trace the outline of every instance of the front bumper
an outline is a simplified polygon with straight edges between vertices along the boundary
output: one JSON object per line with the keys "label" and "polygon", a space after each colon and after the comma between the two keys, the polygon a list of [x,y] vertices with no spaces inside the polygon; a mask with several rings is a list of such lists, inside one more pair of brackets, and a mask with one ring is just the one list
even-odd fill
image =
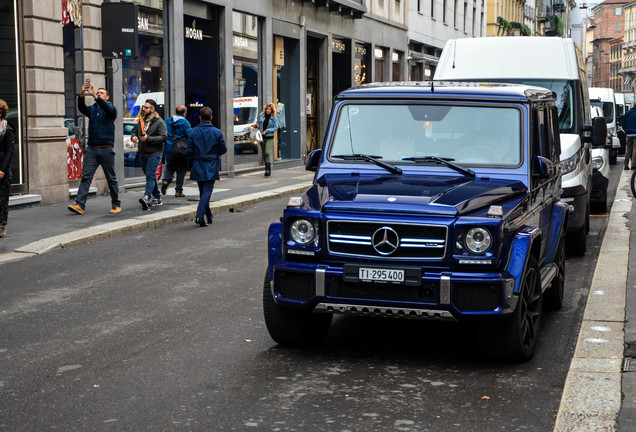
{"label": "front bumper", "polygon": [[571,232],[576,231],[581,228],[585,224],[587,212],[587,194],[583,186],[576,186],[578,187],[564,188],[561,200],[567,206],[568,216],[568,223],[567,232]]}
{"label": "front bumper", "polygon": [[597,202],[595,201],[605,202],[607,195],[607,191],[609,183],[609,179],[605,176],[603,172],[599,170],[594,172],[592,177],[593,181],[591,200]]}
{"label": "front bumper", "polygon": [[507,316],[514,310],[518,298],[514,292],[515,278],[505,273],[431,272],[423,271],[419,283],[397,284],[344,280],[343,267],[320,264],[302,264],[283,261],[274,267],[271,289],[276,303],[284,307],[304,309],[311,309],[317,312],[348,313],[370,315],[384,315],[411,318],[436,319],[458,321],[477,320]]}

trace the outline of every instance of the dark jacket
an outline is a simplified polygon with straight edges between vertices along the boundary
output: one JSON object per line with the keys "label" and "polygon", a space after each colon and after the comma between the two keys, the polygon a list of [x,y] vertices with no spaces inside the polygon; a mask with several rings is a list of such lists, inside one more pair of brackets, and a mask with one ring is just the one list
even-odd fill
{"label": "dark jacket", "polygon": [[12,127],[8,124],[5,132],[0,138],[0,171],[6,174],[9,170],[13,154],[14,148],[14,131]]}
{"label": "dark jacket", "polygon": [[[138,144],[139,153],[140,157],[146,157],[154,155],[163,155],[163,146],[167,136],[166,126],[162,118],[155,112],[155,116],[148,122],[144,121],[146,128],[147,139],[144,143],[140,138]],[[142,134],[141,127],[141,118],[133,131],[132,137],[137,136],[139,139]]]}
{"label": "dark jacket", "polygon": [[625,131],[627,135],[636,135],[636,108],[632,108],[625,113],[622,120],[622,126]]}
{"label": "dark jacket", "polygon": [[196,181],[219,180],[220,156],[226,153],[227,149],[222,132],[209,122],[203,122],[193,129],[188,140],[188,146],[187,150],[188,160],[191,170],[190,179]]}
{"label": "dark jacket", "polygon": [[259,113],[257,121],[262,134],[264,138],[269,138],[267,139],[273,138],[275,130],[278,130],[279,126],[278,120],[276,116],[272,114],[270,117],[267,127],[267,129],[263,130],[263,124],[265,120],[266,116],[263,112]]}
{"label": "dark jacket", "polygon": [[113,104],[97,96],[93,105],[87,106],[85,104],[84,97],[78,95],[78,107],[79,111],[89,118],[88,143],[89,146],[101,146],[108,145],[113,146],[114,142],[114,132],[115,128],[114,121],[117,117],[117,111]]}
{"label": "dark jacket", "polygon": [[192,129],[189,121],[182,116],[176,115],[168,118],[165,121],[167,132],[167,139],[164,146],[164,152],[166,159],[171,160],[172,156],[173,139],[187,141]]}

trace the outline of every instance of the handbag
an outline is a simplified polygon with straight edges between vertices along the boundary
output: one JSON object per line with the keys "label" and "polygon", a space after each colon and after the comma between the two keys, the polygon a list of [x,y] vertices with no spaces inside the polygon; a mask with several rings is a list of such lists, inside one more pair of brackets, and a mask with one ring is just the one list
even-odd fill
{"label": "handbag", "polygon": [[[183,159],[187,158],[187,150],[188,142],[184,140],[178,139],[173,139],[173,144],[172,151],[173,157],[179,159]],[[171,116],[171,133],[174,129],[174,120]]]}
{"label": "handbag", "polygon": [[173,157],[178,158],[186,158],[187,156],[187,150],[188,142],[184,140],[177,139],[173,141],[173,147],[172,149]]}
{"label": "handbag", "polygon": [[258,129],[252,129],[250,132],[249,137],[250,141],[254,143],[263,141],[263,137],[261,131]]}

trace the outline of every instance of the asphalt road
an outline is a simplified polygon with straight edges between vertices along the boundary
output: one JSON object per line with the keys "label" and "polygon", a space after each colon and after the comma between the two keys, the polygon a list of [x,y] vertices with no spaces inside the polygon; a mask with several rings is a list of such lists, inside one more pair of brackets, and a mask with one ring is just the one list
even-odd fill
{"label": "asphalt road", "polygon": [[[607,218],[602,215],[592,217],[587,256],[567,260],[566,303],[562,311],[544,313],[541,338],[535,359],[523,364],[509,364],[485,359],[479,354],[473,329],[461,325],[375,318],[337,317],[323,346],[306,350],[280,349],[272,342],[263,323],[261,301],[263,276],[266,269],[266,226],[281,215],[286,199],[259,204],[242,212],[216,215],[213,226],[204,229],[189,223],[61,250],[0,266],[0,430],[15,431],[145,431],[275,430],[280,431],[451,431],[519,430],[552,431]],[[620,164],[612,167],[612,191],[616,185]]]}

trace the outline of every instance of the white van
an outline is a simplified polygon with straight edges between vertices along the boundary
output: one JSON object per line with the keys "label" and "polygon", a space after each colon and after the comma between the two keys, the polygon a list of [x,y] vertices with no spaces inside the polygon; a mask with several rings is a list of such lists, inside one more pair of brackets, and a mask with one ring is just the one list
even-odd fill
{"label": "white van", "polygon": [[[610,168],[609,157],[609,151],[607,147],[593,147],[591,151],[592,156],[593,174],[593,183],[591,197],[591,201],[595,211],[602,212],[607,212],[607,191],[609,183]],[[591,117],[604,117],[603,113],[600,107],[596,106],[591,106]]]}
{"label": "white van", "polygon": [[581,52],[572,39],[551,37],[485,37],[481,38],[450,39],[446,44],[434,76],[434,80],[522,83],[551,89],[557,96],[561,144],[561,162],[563,195],[562,200],[567,203],[569,212],[566,248],[569,255],[583,255],[586,250],[586,236],[589,229],[590,193],[592,186],[592,163],[588,133],[591,129],[589,98]]}
{"label": "white van", "polygon": [[138,96],[136,101],[131,110],[132,117],[137,117],[141,115],[141,106],[149,99],[153,99],[157,103],[157,107],[156,111],[163,119],[164,115],[164,92],[149,92],[147,93],[143,93]]}
{"label": "white van", "polygon": [[242,153],[247,150],[253,153],[258,153],[258,143],[251,142],[249,139],[249,133],[252,125],[256,124],[258,115],[258,97],[252,96],[247,97],[238,97],[233,99],[234,129],[234,145],[235,153]]}
{"label": "white van", "polygon": [[610,164],[616,164],[618,151],[620,150],[621,145],[617,133],[617,122],[618,116],[614,90],[609,88],[600,88],[590,87],[589,90],[590,101],[592,105],[597,106],[602,110],[607,122],[608,134],[608,142],[611,143],[611,147],[609,156]]}

